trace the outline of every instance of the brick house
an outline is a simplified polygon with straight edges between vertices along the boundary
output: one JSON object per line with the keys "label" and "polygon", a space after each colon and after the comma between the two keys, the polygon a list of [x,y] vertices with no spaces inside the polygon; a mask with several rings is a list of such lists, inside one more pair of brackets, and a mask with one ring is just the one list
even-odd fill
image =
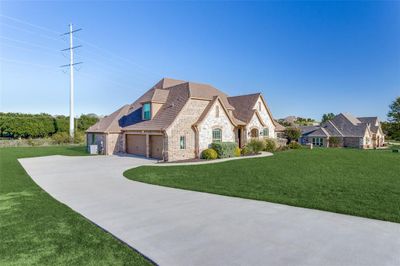
{"label": "brick house", "polygon": [[384,144],[385,137],[381,127],[380,120],[376,117],[354,117],[353,115],[349,114],[340,113],[331,120],[327,121],[318,126],[308,126],[300,127],[302,134],[300,141],[303,144],[311,143],[316,146],[327,147],[334,146],[332,140],[334,137],[336,142],[335,146],[344,147],[360,148],[365,149],[382,147]]}
{"label": "brick house", "polygon": [[110,115],[105,117],[86,131],[88,145],[93,144],[99,145],[103,154],[126,153],[155,158],[166,161],[173,161],[187,159],[198,158],[203,150],[208,148],[211,143],[220,141],[227,142],[236,142],[242,148],[250,138],[275,138],[275,122],[263,97],[260,93],[231,97],[210,85],[164,78],[131,104],[122,107]]}

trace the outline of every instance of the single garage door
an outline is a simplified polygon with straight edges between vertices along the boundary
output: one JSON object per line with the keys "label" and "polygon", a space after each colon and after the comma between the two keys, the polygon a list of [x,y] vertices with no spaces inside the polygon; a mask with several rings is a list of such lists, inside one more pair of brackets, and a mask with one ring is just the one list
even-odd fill
{"label": "single garage door", "polygon": [[163,157],[163,136],[154,135],[150,135],[150,157],[158,159],[162,159]]}
{"label": "single garage door", "polygon": [[137,135],[127,134],[126,137],[126,152],[130,154],[132,154],[146,156],[146,136],[144,135]]}

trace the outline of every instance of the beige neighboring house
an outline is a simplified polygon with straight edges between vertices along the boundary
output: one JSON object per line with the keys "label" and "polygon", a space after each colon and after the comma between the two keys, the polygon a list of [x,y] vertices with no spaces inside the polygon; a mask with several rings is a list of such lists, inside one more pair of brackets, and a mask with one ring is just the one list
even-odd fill
{"label": "beige neighboring house", "polygon": [[171,161],[198,158],[203,150],[208,148],[212,142],[236,142],[242,148],[250,138],[275,138],[275,122],[264,98],[260,93],[231,97],[210,85],[190,82],[179,80],[164,78],[155,85],[133,103],[122,107],[110,115],[105,117],[86,131],[88,145],[97,144],[104,154],[126,153],[155,158],[166,161]]}
{"label": "beige neighboring house", "polygon": [[347,147],[367,149],[370,148],[378,148],[384,146],[385,137],[378,117],[354,117],[353,115],[345,113],[341,113],[333,118],[333,119],[323,123],[319,126],[308,126],[300,127],[302,134],[300,141],[303,144],[311,143],[316,146],[327,147],[333,146],[330,143],[330,139],[335,138],[338,140],[338,147]]}

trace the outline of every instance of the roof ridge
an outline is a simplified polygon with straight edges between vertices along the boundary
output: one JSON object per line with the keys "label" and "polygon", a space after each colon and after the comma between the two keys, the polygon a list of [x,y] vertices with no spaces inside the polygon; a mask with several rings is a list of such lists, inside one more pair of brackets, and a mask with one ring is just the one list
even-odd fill
{"label": "roof ridge", "polygon": [[228,98],[234,98],[239,97],[250,96],[257,95],[261,95],[261,92],[257,92],[257,93],[246,94],[233,96],[229,96]]}
{"label": "roof ridge", "polygon": [[331,120],[328,120],[329,123],[338,131],[341,136],[345,136],[343,134],[336,126]]}

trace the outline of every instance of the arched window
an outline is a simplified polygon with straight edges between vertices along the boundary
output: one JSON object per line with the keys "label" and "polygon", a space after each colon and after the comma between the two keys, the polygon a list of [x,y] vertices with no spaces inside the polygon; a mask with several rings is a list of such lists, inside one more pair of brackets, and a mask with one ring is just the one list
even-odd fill
{"label": "arched window", "polygon": [[214,129],[213,128],[212,135],[212,142],[222,142],[222,130],[218,128]]}
{"label": "arched window", "polygon": [[215,110],[215,114],[218,119],[219,115],[219,107],[217,104],[215,108],[217,108]]}
{"label": "arched window", "polygon": [[251,139],[252,138],[258,138],[259,136],[259,132],[257,128],[253,128],[250,132]]}

